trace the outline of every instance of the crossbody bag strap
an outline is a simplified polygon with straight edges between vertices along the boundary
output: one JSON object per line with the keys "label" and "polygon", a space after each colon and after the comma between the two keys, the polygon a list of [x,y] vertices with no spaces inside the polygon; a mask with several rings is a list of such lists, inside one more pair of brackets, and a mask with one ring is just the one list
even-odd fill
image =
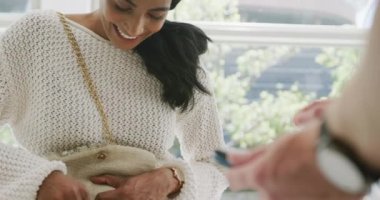
{"label": "crossbody bag strap", "polygon": [[109,121],[104,109],[104,107],[100,98],[97,92],[94,82],[91,77],[90,74],[89,70],[78,43],[68,22],[66,18],[62,13],[58,13],[59,16],[65,32],[70,43],[73,51],[76,57],[77,64],[78,64],[81,70],[83,78],[86,83],[87,88],[94,102],[102,120],[103,129],[102,133],[104,138],[108,144],[116,144],[115,139],[113,138],[109,124]]}

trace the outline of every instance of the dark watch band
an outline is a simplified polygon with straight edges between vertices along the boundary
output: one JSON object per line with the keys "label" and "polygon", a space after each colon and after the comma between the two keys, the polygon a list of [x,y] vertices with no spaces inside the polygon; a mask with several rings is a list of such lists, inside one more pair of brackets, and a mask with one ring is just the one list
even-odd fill
{"label": "dark watch band", "polygon": [[326,120],[324,120],[321,125],[320,134],[320,139],[326,142],[321,142],[326,146],[324,147],[334,148],[338,151],[347,156],[348,159],[352,161],[358,168],[368,182],[372,183],[380,179],[380,171],[379,169],[375,169],[367,165],[353,149],[351,146],[344,141],[332,136],[330,133]]}

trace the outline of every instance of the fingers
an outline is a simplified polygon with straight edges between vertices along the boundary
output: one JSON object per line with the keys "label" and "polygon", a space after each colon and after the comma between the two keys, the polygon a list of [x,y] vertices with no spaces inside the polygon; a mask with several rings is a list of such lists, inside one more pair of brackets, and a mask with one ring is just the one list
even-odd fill
{"label": "fingers", "polygon": [[233,158],[235,162],[239,163],[239,165],[232,165],[234,166],[226,175],[229,180],[230,184],[230,189],[235,191],[239,190],[250,189],[258,189],[263,188],[266,181],[270,178],[268,173],[272,171],[275,166],[278,159],[278,155],[274,155],[273,151],[277,152],[278,149],[282,149],[284,145],[280,144],[285,142],[289,136],[287,137],[283,137],[276,141],[274,147],[273,145],[263,146],[249,153],[242,154],[240,158],[239,155],[231,155],[231,161]]}
{"label": "fingers", "polygon": [[[88,193],[84,186],[84,185],[80,184],[82,183],[77,182],[79,183],[74,183],[70,190],[68,187],[67,191],[64,192],[64,196],[67,195],[71,197],[67,199],[84,200],[90,200],[89,197]],[[68,198],[63,198],[66,199]]]}
{"label": "fingers", "polygon": [[230,189],[234,191],[242,190],[247,189],[258,189],[265,179],[265,172],[263,167],[264,161],[264,156],[260,156],[256,158],[258,159],[251,160],[247,163],[234,167],[230,170],[228,171],[226,175],[230,183]]}
{"label": "fingers", "polygon": [[104,176],[100,176],[92,177],[90,178],[91,182],[95,183],[93,184],[104,185],[108,185],[112,187],[117,188],[125,181],[125,177],[116,176],[108,175],[102,175]]}
{"label": "fingers", "polygon": [[321,112],[322,114],[322,109],[318,107],[312,107],[314,108],[310,108],[310,109],[298,112],[293,119],[293,123],[297,126],[303,125],[304,124],[312,119],[313,119],[320,115]]}
{"label": "fingers", "polygon": [[83,187],[83,189],[82,187],[80,191],[81,195],[81,199],[84,200],[90,200],[90,197],[86,189]]}
{"label": "fingers", "polygon": [[61,198],[63,199],[67,199],[84,200],[89,200],[89,196],[87,191],[84,186],[80,183],[75,183],[71,186],[73,187],[67,187],[66,190],[64,190],[62,194],[65,198]]}
{"label": "fingers", "polygon": [[227,156],[228,161],[234,166],[242,165],[253,160],[254,160],[264,153],[265,151],[268,147],[266,146],[261,146],[254,149],[255,150],[240,152],[229,152]]}
{"label": "fingers", "polygon": [[118,190],[111,190],[109,191],[103,192],[98,194],[95,199],[96,200],[118,200],[122,199],[119,194]]}
{"label": "fingers", "polygon": [[100,193],[96,196],[95,200],[120,200],[124,198],[121,198],[126,196],[123,196],[122,185],[126,180],[126,177],[117,176],[109,175],[102,175],[104,176],[91,177],[90,179],[94,184],[107,185],[117,189],[104,192]]}
{"label": "fingers", "polygon": [[247,162],[243,164],[235,166],[226,174],[230,182],[230,187],[232,190],[255,189],[265,189],[266,185],[274,181],[275,176],[277,169],[281,164],[282,160],[286,157],[287,150],[294,139],[295,135],[286,135],[275,142],[273,145],[264,147],[256,151],[252,152],[251,159]]}
{"label": "fingers", "polygon": [[310,104],[302,109],[298,112],[296,113],[293,119],[293,123],[298,126],[303,124],[313,119],[317,118],[317,119],[321,118],[323,113],[326,108],[332,101],[331,99],[329,100],[321,100],[315,101]]}
{"label": "fingers", "polygon": [[39,200],[50,200],[54,199],[59,200],[69,199],[78,200],[89,200],[88,194],[84,186],[79,182],[70,177],[63,174],[62,172],[54,171],[46,178],[40,187],[37,198]]}
{"label": "fingers", "polygon": [[84,199],[80,190],[80,188],[75,188],[74,192],[75,200],[83,200]]}

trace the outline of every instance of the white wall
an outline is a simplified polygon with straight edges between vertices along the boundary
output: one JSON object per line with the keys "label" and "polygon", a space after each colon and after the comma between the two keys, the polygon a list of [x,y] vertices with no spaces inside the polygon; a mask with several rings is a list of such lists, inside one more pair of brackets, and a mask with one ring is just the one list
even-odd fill
{"label": "white wall", "polygon": [[[41,9],[51,9],[66,13],[79,13],[88,12],[92,10],[92,0],[41,0]],[[75,1],[75,6],[72,6],[72,5]]]}

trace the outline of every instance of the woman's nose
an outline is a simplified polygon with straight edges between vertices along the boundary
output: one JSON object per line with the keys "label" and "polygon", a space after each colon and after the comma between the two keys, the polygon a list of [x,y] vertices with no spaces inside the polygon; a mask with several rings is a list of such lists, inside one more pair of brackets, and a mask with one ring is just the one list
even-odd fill
{"label": "woman's nose", "polygon": [[140,35],[144,33],[144,20],[142,19],[135,19],[131,20],[127,20],[129,21],[124,24],[126,24],[125,28],[126,27],[127,34],[132,37],[135,37]]}

